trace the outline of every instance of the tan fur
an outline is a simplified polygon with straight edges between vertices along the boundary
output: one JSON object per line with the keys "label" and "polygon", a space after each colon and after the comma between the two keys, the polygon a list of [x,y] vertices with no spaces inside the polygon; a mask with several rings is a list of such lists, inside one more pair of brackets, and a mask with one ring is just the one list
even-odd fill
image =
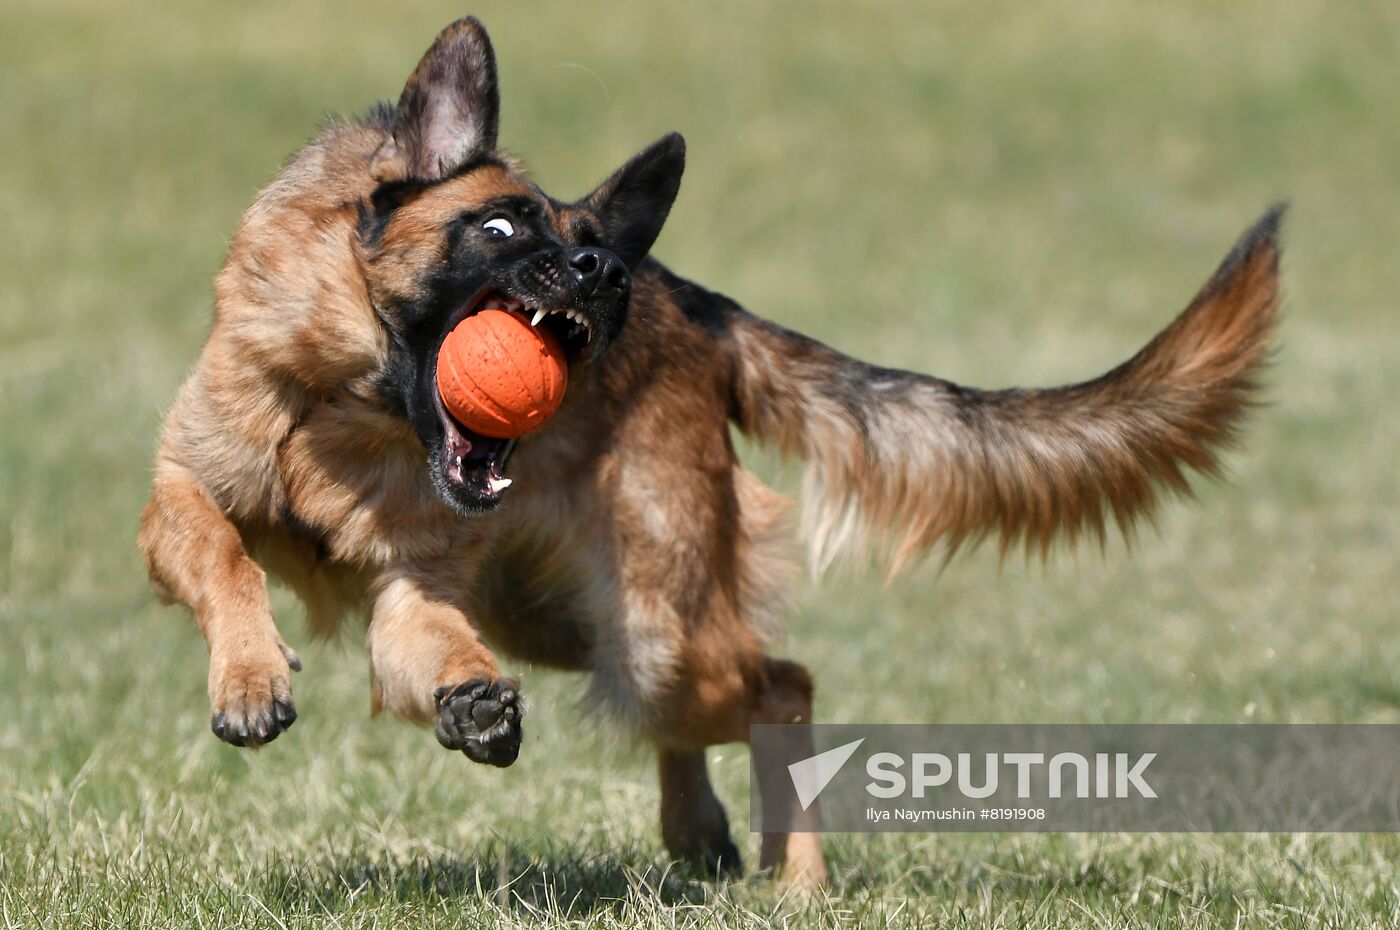
{"label": "tan fur", "polygon": [[[494,680],[500,676],[496,661],[464,614],[457,600],[457,584],[450,577],[443,586],[431,575],[400,574],[385,580],[375,599],[368,641],[374,675],[373,710],[386,710],[407,719],[425,723],[431,721],[435,712],[433,690],[475,679]],[[443,567],[455,573],[459,570],[456,565]]]}
{"label": "tan fur", "polygon": [[[476,520],[459,517],[439,501],[417,435],[375,388],[387,360],[387,335],[376,310],[388,296],[413,295],[441,253],[445,225],[461,210],[496,196],[535,190],[515,167],[489,164],[438,183],[396,215],[370,250],[355,233],[359,207],[396,164],[386,160],[387,132],[373,124],[334,124],[287,166],[247,212],[216,285],[215,326],[166,423],[139,541],[155,585],[191,608],[211,647],[210,694],[215,713],[253,722],[276,700],[290,700],[291,655],[273,621],[260,560],[306,600],[313,630],[330,633],[347,613],[367,614],[375,706],[419,722],[432,718],[434,689],[500,673],[490,646],[534,662],[591,672],[591,705],[662,748],[663,828],[673,853],[713,847],[719,823],[703,770],[704,746],[746,739],[751,723],[811,720],[812,684],[805,668],[768,658],[789,573],[781,499],[737,464],[727,421],[809,458],[818,503],[809,523],[818,549],[877,530],[894,534],[896,559],[945,540],[953,546],[991,532],[1044,545],[1057,530],[1102,532],[1106,511],[1125,524],[1151,507],[1155,487],[1183,488],[1182,467],[1211,470],[1248,402],[1278,297],[1273,234],[1252,240],[1175,323],[1122,368],[1084,385],[1050,391],[977,393],[926,377],[871,368],[757,319],[713,294],[701,298],[650,261],[635,270],[630,321],[607,356],[576,371],[563,407],[547,428],[523,438],[510,467],[516,483],[502,512]],[[765,839],[764,865],[816,884],[826,876],[813,836]],[[583,208],[551,216],[563,236],[598,224]]]}

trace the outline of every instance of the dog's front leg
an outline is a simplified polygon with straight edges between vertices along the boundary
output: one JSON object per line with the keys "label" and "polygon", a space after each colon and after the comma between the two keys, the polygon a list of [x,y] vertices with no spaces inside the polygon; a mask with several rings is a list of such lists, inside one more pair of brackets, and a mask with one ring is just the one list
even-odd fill
{"label": "dog's front leg", "polygon": [[170,464],[159,464],[151,498],[143,511],[139,541],[153,586],[163,598],[178,600],[190,607],[210,649],[209,695],[212,707],[211,727],[217,736],[233,745],[255,747],[273,740],[296,720],[289,673],[300,669],[300,661],[283,640],[273,619],[264,572],[246,553],[241,536],[206,488],[187,470]]}
{"label": "dog's front leg", "polygon": [[425,577],[409,573],[395,573],[384,580],[375,599],[369,632],[374,711],[386,710],[411,720],[433,724],[438,739],[446,748],[463,751],[473,761],[504,767],[516,761],[522,736],[521,721],[524,707],[516,680],[501,678],[496,661],[460,607]]}

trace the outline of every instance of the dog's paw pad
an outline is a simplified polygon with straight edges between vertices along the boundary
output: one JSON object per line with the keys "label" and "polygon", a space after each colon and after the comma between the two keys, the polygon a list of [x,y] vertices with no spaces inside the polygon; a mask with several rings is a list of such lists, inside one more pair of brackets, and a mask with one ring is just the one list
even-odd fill
{"label": "dog's paw pad", "polygon": [[518,681],[506,679],[491,682],[477,679],[454,686],[439,687],[434,693],[438,715],[435,730],[438,741],[449,749],[460,750],[474,761],[500,767],[510,766],[517,758],[522,737],[521,721],[524,711]]}

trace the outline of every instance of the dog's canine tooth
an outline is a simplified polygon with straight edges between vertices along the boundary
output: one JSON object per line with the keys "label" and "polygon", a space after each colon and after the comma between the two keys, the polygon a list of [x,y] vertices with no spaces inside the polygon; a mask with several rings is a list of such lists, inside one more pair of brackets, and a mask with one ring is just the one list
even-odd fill
{"label": "dog's canine tooth", "polygon": [[535,310],[531,323],[531,327],[536,327],[549,312],[546,309],[540,308]]}

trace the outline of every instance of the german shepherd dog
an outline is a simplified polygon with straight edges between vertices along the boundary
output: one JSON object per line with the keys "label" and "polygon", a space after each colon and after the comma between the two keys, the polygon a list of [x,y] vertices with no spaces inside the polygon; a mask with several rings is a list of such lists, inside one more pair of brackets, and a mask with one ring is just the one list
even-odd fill
{"label": "german shepherd dog", "polygon": [[[494,650],[528,663],[591,672],[591,705],[658,749],[663,838],[672,855],[715,870],[739,867],[724,811],[707,780],[705,747],[747,740],[750,724],[811,721],[814,684],[804,666],[768,655],[789,574],[784,500],[738,464],[728,425],[808,461],[803,528],[819,563],[838,550],[871,548],[898,563],[933,549],[949,553],[987,536],[1041,551],[1055,538],[1129,527],[1165,491],[1185,491],[1187,469],[1211,473],[1254,399],[1278,304],[1278,208],[1248,231],[1188,307],[1131,359],[1096,379],[1055,389],[982,391],[915,373],[872,366],[752,315],[733,301],[681,278],[647,255],[680,188],[685,143],[672,133],[641,151],[585,198],[567,203],[545,195],[497,145],[498,92],[493,50],[480,23],[468,17],[445,28],[409,78],[398,101],[353,121],[333,122],[283,168],[243,217],[217,282],[214,327],[166,422],[138,540],[157,594],[188,605],[208,643],[212,730],[234,746],[259,747],[296,721],[290,679],[301,663],[273,620],[264,570],[282,578],[306,604],[311,631],[329,634],[346,614],[366,614],[373,708],[434,726],[438,741],[476,762],[507,767],[518,755],[525,709],[518,681],[503,675]],[[436,353],[449,329],[485,307],[518,311],[565,341],[571,384],[561,409],[547,425],[512,442],[478,436],[447,415],[435,388]],[[814,834],[765,835],[759,864],[795,884],[821,884],[827,875]]]}

